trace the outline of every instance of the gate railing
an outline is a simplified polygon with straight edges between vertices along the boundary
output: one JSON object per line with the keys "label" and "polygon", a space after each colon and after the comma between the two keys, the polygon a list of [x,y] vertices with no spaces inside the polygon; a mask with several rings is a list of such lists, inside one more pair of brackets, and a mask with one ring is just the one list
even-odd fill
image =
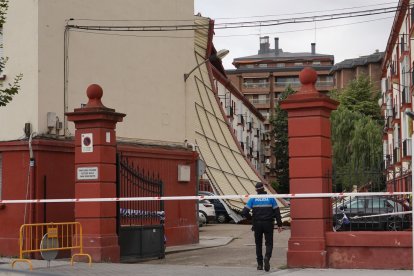
{"label": "gate railing", "polygon": [[[118,168],[117,173],[117,197],[146,197],[163,196],[163,183],[159,176],[145,171],[144,170],[128,160],[129,159],[118,154],[117,161]],[[118,202],[118,226],[130,226],[153,225],[162,224],[164,221],[164,201],[127,201],[127,202]]]}
{"label": "gate railing", "polygon": [[[334,231],[370,231],[374,230],[381,231],[400,231],[410,229],[412,226],[411,216],[409,213],[412,207],[411,199],[407,196],[394,195],[390,196],[380,196],[346,197],[332,200],[332,212],[330,218]],[[326,179],[334,192],[382,192],[386,191],[391,192],[402,192],[411,191],[411,172],[400,167],[389,167],[385,170],[380,169],[371,171],[363,170],[357,170],[338,173],[334,170],[328,173]]]}

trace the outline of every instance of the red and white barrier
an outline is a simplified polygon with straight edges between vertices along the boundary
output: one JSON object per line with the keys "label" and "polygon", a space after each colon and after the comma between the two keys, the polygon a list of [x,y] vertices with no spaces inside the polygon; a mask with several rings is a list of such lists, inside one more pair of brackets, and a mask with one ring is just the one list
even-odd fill
{"label": "red and white barrier", "polygon": [[0,200],[0,204],[10,204],[33,203],[56,203],[79,202],[113,202],[136,201],[152,201],[183,200],[189,200],[212,199],[238,199],[261,198],[295,198],[293,199],[302,198],[336,198],[351,197],[374,196],[388,196],[409,195],[413,194],[410,192],[365,192],[361,193],[316,193],[294,194],[260,194],[248,195],[250,194],[242,195],[225,195],[221,196],[217,195],[213,196],[174,196],[152,197],[134,197],[112,198],[83,198],[61,199],[6,199]]}

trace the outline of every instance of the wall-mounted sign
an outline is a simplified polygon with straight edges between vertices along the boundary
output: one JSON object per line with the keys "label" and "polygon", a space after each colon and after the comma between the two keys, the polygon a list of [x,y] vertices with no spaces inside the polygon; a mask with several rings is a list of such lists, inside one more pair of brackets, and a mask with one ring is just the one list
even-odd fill
{"label": "wall-mounted sign", "polygon": [[190,180],[191,171],[191,167],[187,165],[178,165],[178,181],[181,182],[189,182]]}
{"label": "wall-mounted sign", "polygon": [[98,167],[78,167],[77,170],[77,180],[93,180],[98,179]]}
{"label": "wall-mounted sign", "polygon": [[82,134],[81,135],[81,143],[82,149],[81,151],[82,153],[93,152],[93,134],[91,133],[84,133]]}

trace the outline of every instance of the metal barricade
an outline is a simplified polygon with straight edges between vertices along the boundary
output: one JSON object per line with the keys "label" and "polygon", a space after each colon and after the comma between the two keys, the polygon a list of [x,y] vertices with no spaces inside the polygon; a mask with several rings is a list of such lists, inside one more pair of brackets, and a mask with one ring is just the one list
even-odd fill
{"label": "metal barricade", "polygon": [[32,263],[30,259],[26,259],[33,253],[37,253],[78,249],[80,253],[76,253],[71,256],[71,264],[73,266],[74,258],[78,256],[84,256],[88,257],[89,266],[91,266],[92,259],[90,255],[83,252],[83,244],[82,227],[79,222],[64,222],[60,223],[46,223],[24,224],[20,227],[19,238],[19,258],[11,262],[12,267],[13,269],[16,262],[25,262],[29,264],[30,270],[32,270]]}

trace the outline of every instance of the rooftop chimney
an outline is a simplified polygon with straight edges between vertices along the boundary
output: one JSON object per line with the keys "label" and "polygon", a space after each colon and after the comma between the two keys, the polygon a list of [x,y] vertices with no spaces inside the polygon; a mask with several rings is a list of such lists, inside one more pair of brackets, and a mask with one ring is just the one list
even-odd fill
{"label": "rooftop chimney", "polygon": [[314,55],[316,52],[316,48],[315,50],[316,46],[316,43],[311,43],[311,53]]}
{"label": "rooftop chimney", "polygon": [[265,37],[260,37],[260,45],[259,54],[261,54],[268,53],[269,51],[270,44],[269,43],[269,36],[263,36]]}
{"label": "rooftop chimney", "polygon": [[275,55],[278,55],[279,53],[279,38],[277,37],[274,38],[275,46]]}

